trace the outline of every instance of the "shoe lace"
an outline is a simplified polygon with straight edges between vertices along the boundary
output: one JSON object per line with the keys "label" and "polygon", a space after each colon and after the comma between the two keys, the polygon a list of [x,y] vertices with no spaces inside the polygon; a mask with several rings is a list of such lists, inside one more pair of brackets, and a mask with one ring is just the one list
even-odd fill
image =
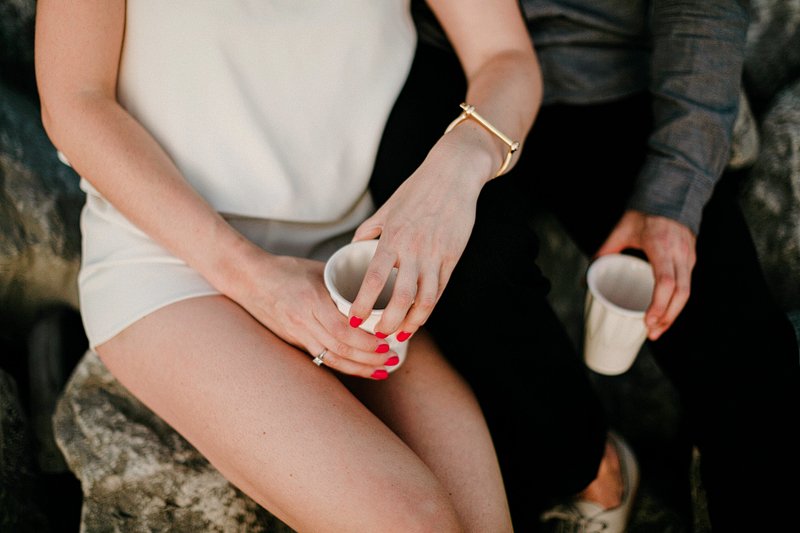
{"label": "shoe lace", "polygon": [[564,505],[560,505],[541,514],[541,522],[557,521],[558,525],[557,533],[600,533],[608,528],[608,523],[597,518],[584,516],[574,505],[568,504]]}

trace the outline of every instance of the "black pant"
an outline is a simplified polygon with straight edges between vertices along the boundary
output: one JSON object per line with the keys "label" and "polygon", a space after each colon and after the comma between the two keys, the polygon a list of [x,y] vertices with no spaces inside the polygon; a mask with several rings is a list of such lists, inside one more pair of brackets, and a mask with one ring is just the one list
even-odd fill
{"label": "black pant", "polygon": [[[551,209],[584,252],[590,255],[600,246],[621,216],[644,157],[651,120],[647,94],[612,103],[592,106],[548,106],[542,109],[516,168],[509,174],[486,185],[479,200],[476,223],[468,246],[427,326],[449,360],[471,384],[484,410],[497,450],[517,531],[534,531],[540,504],[549,498],[577,493],[595,477],[607,429],[600,403],[563,328],[545,298],[550,285],[535,266],[538,243],[528,224],[534,208]],[[788,434],[800,422],[800,372],[797,343],[790,322],[769,296],[750,236],[737,204],[735,181],[724,177],[705,210],[697,245],[697,259],[689,302],[671,329],[650,347],[662,369],[679,390],[695,443],[700,448],[712,522],[720,532],[750,524],[762,531],[768,522],[788,523],[776,506],[791,510],[798,491],[780,492],[774,486],[781,479],[797,480],[800,443]],[[370,187],[377,204],[383,203],[420,162],[456,112],[466,90],[459,66],[450,53],[420,45],[411,74],[387,125]]]}

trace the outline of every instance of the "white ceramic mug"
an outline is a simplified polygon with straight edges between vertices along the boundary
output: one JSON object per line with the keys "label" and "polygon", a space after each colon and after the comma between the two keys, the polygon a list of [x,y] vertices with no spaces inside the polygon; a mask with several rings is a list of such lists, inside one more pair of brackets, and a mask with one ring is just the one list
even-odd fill
{"label": "white ceramic mug", "polygon": [[[351,306],[358,293],[366,273],[369,264],[375,252],[378,242],[377,240],[351,242],[338,250],[327,261],[324,271],[324,281],[327,289],[340,312],[345,316],[349,316]],[[374,334],[376,326],[391,296],[393,290],[397,272],[396,267],[392,272],[377,300],[373,310],[369,316],[364,319],[360,328]],[[391,351],[395,352],[400,360],[397,365],[384,367],[390,373],[400,367],[406,358],[408,342],[401,342],[397,340],[395,334],[391,334],[384,340],[389,344]]]}
{"label": "white ceramic mug", "polygon": [[588,367],[601,374],[618,375],[630,369],[647,336],[647,328],[644,321],[645,312],[650,304],[655,283],[652,267],[644,260],[631,256],[619,254],[611,254],[600,257],[590,265],[587,274],[588,288],[585,307],[584,360]]}

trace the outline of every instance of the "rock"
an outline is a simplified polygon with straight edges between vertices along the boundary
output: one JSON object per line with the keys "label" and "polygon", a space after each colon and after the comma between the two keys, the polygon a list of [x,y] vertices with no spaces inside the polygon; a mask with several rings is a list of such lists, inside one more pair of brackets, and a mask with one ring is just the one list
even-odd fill
{"label": "rock", "polygon": [[751,24],[748,31],[744,70],[746,85],[758,108],[762,109],[781,89],[800,76],[800,0],[752,0],[751,5]]}
{"label": "rock", "polygon": [[0,325],[10,330],[30,323],[35,314],[44,307],[60,303],[77,307],[77,275],[80,251],[79,215],[85,197],[78,187],[78,178],[72,170],[58,161],[56,152],[42,128],[38,110],[34,102],[0,83]]}
{"label": "rock", "polygon": [[81,481],[84,497],[81,531],[85,533],[112,531],[145,531],[288,532],[292,531],[226,481],[193,447],[125,390],[110,374],[95,354],[88,352],[75,371],[58,405],[54,419],[56,439],[71,469]]}
{"label": "rock", "polygon": [[34,24],[36,1],[32,0],[0,0],[0,80],[13,84],[24,89],[31,94],[35,91],[34,72]]}
{"label": "rock", "polygon": [[728,169],[732,170],[736,170],[751,166],[756,161],[760,147],[760,142],[758,130],[758,126],[754,118],[747,98],[743,91],[740,93],[739,110],[734,126],[731,148],[731,155],[728,165]]}
{"label": "rock", "polygon": [[766,114],[762,124],[762,148],[756,163],[750,172],[742,197],[742,206],[753,236],[767,280],[775,296],[786,311],[800,308],[800,205],[800,80],[780,93],[771,109]]}
{"label": "rock", "polygon": [[45,518],[34,505],[34,496],[36,476],[30,454],[30,442],[27,431],[27,426],[18,397],[16,384],[12,378],[0,369],[0,530],[19,532],[48,531]]}

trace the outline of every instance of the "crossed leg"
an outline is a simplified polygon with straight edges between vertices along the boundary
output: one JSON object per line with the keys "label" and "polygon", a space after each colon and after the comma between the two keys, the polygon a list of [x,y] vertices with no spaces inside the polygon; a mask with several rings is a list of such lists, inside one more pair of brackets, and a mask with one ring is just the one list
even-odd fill
{"label": "crossed leg", "polygon": [[352,394],[333,373],[311,366],[309,357],[277,338],[237,305],[221,295],[190,299],[169,305],[140,320],[97,349],[103,361],[122,384],[192,443],[224,476],[267,509],[298,531],[510,531],[511,527],[496,458],[485,424],[471,392],[444,362],[423,334],[416,338],[404,367],[384,383],[359,384],[383,422]]}

